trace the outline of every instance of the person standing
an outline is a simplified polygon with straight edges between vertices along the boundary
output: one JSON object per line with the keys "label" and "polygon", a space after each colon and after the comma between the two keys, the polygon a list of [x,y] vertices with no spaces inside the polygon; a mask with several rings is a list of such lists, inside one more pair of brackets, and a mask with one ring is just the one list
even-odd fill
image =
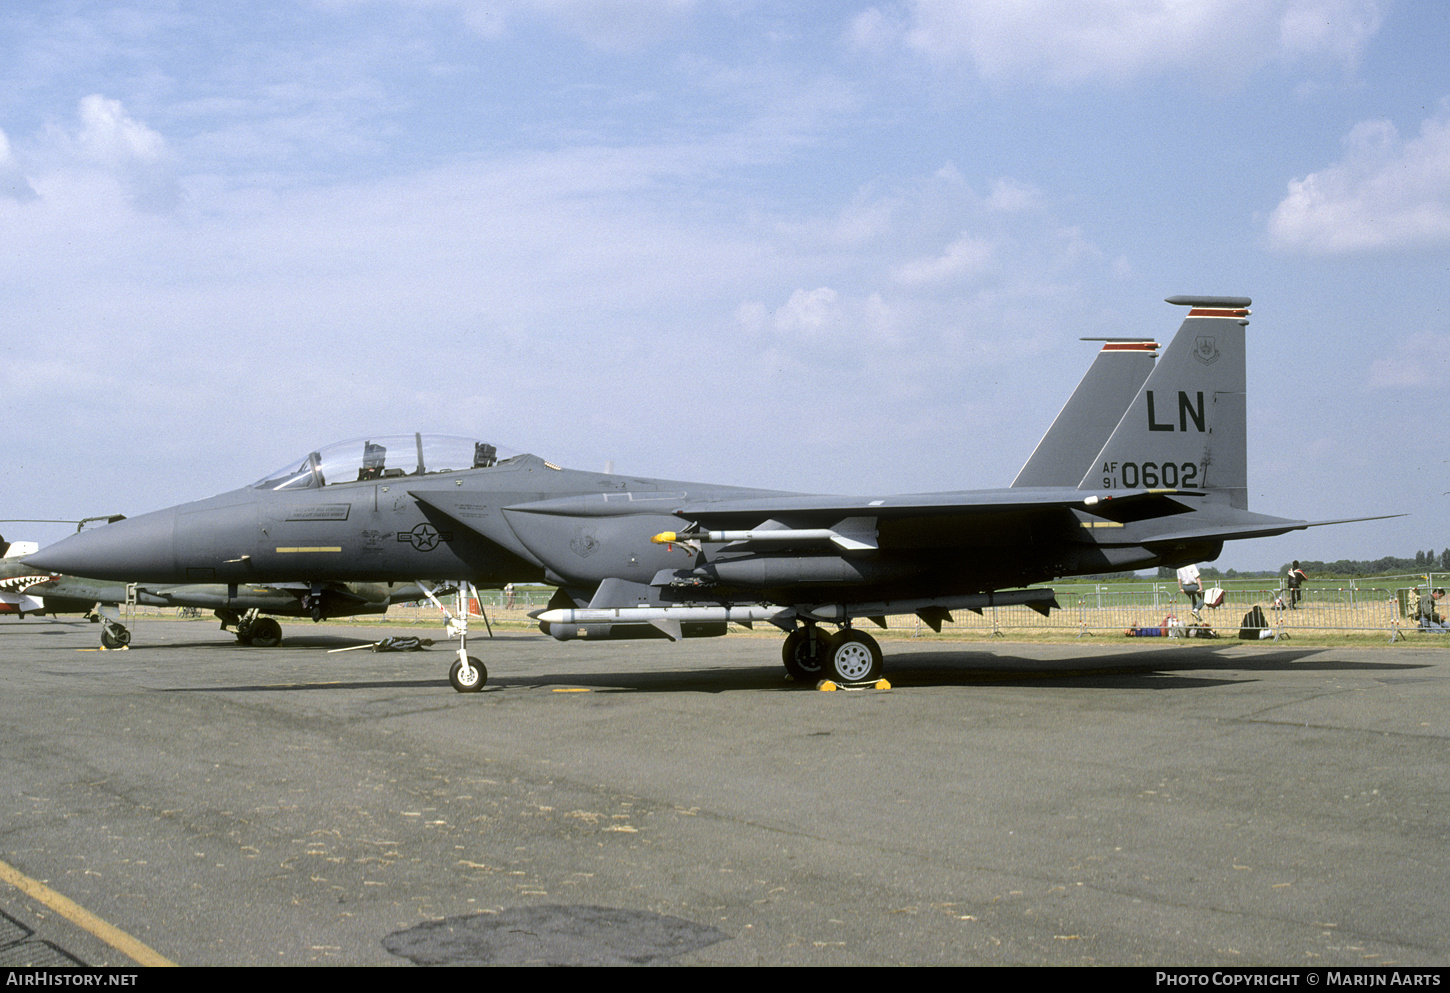
{"label": "person standing", "polygon": [[1286,584],[1290,593],[1289,604],[1289,609],[1296,609],[1301,597],[1301,585],[1308,576],[1301,570],[1299,560],[1294,560],[1288,574]]}
{"label": "person standing", "polygon": [[1196,564],[1190,564],[1177,570],[1177,575],[1181,591],[1186,595],[1189,601],[1192,615],[1202,623],[1201,610],[1204,604],[1200,573]]}

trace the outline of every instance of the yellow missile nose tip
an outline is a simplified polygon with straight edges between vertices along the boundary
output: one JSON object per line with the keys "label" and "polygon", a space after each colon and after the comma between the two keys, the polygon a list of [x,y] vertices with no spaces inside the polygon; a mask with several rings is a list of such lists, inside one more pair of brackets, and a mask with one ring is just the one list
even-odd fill
{"label": "yellow missile nose tip", "polygon": [[678,541],[676,532],[663,532],[652,537],[651,542],[663,544],[667,543],[674,543]]}

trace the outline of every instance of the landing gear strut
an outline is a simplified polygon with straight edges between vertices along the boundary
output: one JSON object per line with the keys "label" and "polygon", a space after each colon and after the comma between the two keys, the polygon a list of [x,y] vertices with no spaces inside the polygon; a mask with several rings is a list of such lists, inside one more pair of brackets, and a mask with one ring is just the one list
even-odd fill
{"label": "landing gear strut", "polygon": [[[473,599],[473,586],[465,582],[459,584],[460,609],[458,617],[454,617],[433,593],[430,585],[423,581],[415,581],[428,597],[445,615],[445,631],[449,637],[457,637],[459,641],[457,656],[449,671],[449,680],[454,689],[459,693],[477,692],[486,684],[487,670],[480,660],[467,654],[467,630],[470,605]],[[491,630],[485,614],[483,616],[491,638]]]}
{"label": "landing gear strut", "polygon": [[323,599],[323,586],[319,583],[312,583],[309,594],[302,598],[301,605],[308,610],[313,623],[318,623],[324,618]]}

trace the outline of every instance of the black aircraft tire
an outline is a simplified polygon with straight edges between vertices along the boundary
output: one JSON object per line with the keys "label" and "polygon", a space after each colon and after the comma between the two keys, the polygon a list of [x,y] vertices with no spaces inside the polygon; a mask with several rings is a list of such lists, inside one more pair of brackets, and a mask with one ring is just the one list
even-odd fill
{"label": "black aircraft tire", "polygon": [[279,623],[271,618],[260,618],[251,624],[249,641],[252,646],[264,648],[276,647],[282,641],[282,631]]}
{"label": "black aircraft tire", "polygon": [[101,636],[102,646],[107,649],[116,649],[127,646],[131,639],[130,631],[122,627],[117,629],[114,633],[108,628],[103,628]]}
{"label": "black aircraft tire", "polygon": [[455,690],[460,693],[477,692],[485,685],[487,678],[487,671],[479,659],[470,656],[468,660],[475,679],[471,683],[465,683],[460,680],[462,665],[461,661],[455,661],[450,669],[449,680]]}
{"label": "black aircraft tire", "polygon": [[830,638],[823,632],[817,632],[815,655],[811,655],[807,628],[802,627],[791,632],[786,638],[782,648],[782,658],[789,675],[798,682],[813,684],[823,676],[823,657],[830,645]]}
{"label": "black aircraft tire", "polygon": [[881,678],[883,670],[883,656],[878,643],[869,635],[850,629],[842,629],[831,639],[825,664],[826,676],[834,681],[847,684],[873,682]]}

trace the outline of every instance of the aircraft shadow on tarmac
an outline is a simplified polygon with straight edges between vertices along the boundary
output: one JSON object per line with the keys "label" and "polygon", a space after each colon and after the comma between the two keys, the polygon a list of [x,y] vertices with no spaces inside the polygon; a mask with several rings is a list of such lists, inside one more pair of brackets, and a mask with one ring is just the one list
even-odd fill
{"label": "aircraft shadow on tarmac", "polygon": [[[1251,654],[1224,655],[1214,648],[1188,647],[1148,651],[1136,650],[1047,660],[1014,656],[998,652],[936,651],[913,653],[888,673],[895,687],[945,685],[1003,685],[1037,682],[1079,688],[1175,690],[1192,686],[1211,686],[1243,681],[1243,677],[1214,677],[1179,675],[1180,670],[1198,673],[1209,670],[1239,673],[1330,670],[1395,672],[1423,668],[1423,664],[1398,662],[1371,662],[1330,658],[1314,659],[1326,649],[1313,647],[1268,650]],[[1233,642],[1220,648],[1238,647]]]}
{"label": "aircraft shadow on tarmac", "polygon": [[[302,681],[166,688],[163,692],[186,693],[194,692],[213,693],[280,692],[422,688],[450,690],[449,699],[463,701],[509,690],[580,690],[615,693],[713,693],[802,688],[790,680],[779,666],[762,666],[758,668],[690,669],[659,671],[634,671],[617,669],[584,673],[560,669],[540,673],[495,675],[491,671],[488,684],[475,694],[454,695],[446,678],[431,675],[423,678],[345,678],[346,663],[338,663],[337,670],[342,678]],[[427,653],[418,653],[419,665],[427,663],[430,657]]]}
{"label": "aircraft shadow on tarmac", "polygon": [[[1207,647],[1139,650],[1048,659],[966,650],[923,651],[896,656],[886,675],[893,688],[908,689],[955,686],[1000,686],[1030,684],[1076,689],[1155,690],[1218,686],[1245,681],[1247,673],[1295,670],[1320,672],[1337,670],[1394,674],[1426,668],[1422,663],[1378,662],[1326,657],[1324,648],[1280,649],[1228,656]],[[554,664],[544,668],[532,662],[512,671],[501,657],[480,694],[529,689],[548,691],[571,689],[616,693],[715,693],[772,690],[798,691],[814,687],[792,681],[778,665],[712,667],[684,666],[678,669],[579,668]],[[422,688],[447,688],[447,680],[436,676],[379,678],[375,674],[349,680],[348,654],[336,655],[327,664],[339,678],[203,687],[174,687],[168,692],[266,692]],[[434,670],[445,649],[394,655],[399,668],[416,664],[422,670]],[[321,636],[292,642],[294,648],[310,647],[308,639],[323,645],[356,645],[355,640]],[[198,648],[230,646],[201,644]],[[1224,676],[1204,675],[1217,670]]]}

